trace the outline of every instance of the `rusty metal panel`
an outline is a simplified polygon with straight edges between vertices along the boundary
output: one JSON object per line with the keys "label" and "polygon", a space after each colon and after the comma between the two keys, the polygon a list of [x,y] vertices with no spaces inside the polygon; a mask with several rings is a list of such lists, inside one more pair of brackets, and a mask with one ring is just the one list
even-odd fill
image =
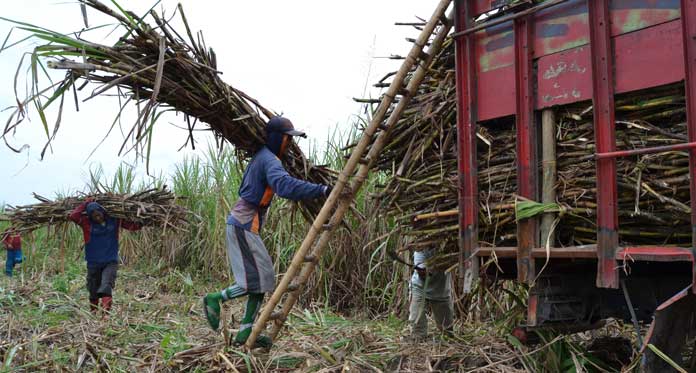
{"label": "rusty metal panel", "polygon": [[[542,10],[534,14],[534,57],[537,58],[589,44],[589,27],[587,1],[583,0],[570,0],[564,3]],[[678,19],[680,14],[678,0],[612,0],[611,5],[611,36],[618,36]],[[513,25],[511,21],[491,27],[476,33],[477,52],[479,57],[481,72],[489,71],[512,65],[514,61],[514,44]]]}
{"label": "rusty metal panel", "polygon": [[473,4],[472,13],[471,13],[474,17],[488,12],[492,10],[500,7],[510,0],[469,0],[475,4]]}
{"label": "rusty metal panel", "polygon": [[537,65],[538,69],[537,80],[538,87],[537,94],[537,108],[544,108],[556,105],[561,105],[579,101],[592,99],[592,94],[590,50],[589,46],[583,46],[539,59]]}
{"label": "rusty metal panel", "polygon": [[[616,93],[676,82],[683,78],[683,63],[679,57],[681,40],[678,28],[679,7],[678,0],[610,0],[612,22],[611,35],[615,37],[617,55],[616,68]],[[534,56],[539,59],[539,90],[536,109],[591,99],[591,82],[589,78],[580,76],[590,70],[588,9],[586,0],[570,0],[564,3],[542,10],[534,15]],[[514,78],[514,40],[513,23],[510,21],[475,33],[476,42],[479,107],[479,120],[485,120],[515,114],[515,93],[511,83]],[[646,66],[665,66],[658,73],[644,74]],[[552,68],[558,70],[553,78],[543,79],[543,74]]]}
{"label": "rusty metal panel", "polygon": [[[473,277],[478,275],[478,258],[474,255],[478,244],[478,189],[476,140],[477,108],[475,91],[476,87],[476,70],[474,36],[469,35],[456,40],[457,116],[458,172],[459,222],[460,275],[464,292],[470,292]],[[472,24],[471,11],[472,1],[457,0],[455,4],[457,8],[455,23],[456,30],[461,30],[467,28]]]}
{"label": "rusty metal panel", "polygon": [[[677,82],[684,79],[684,63],[682,55],[681,24],[679,20],[669,22],[633,33],[621,35],[614,38],[615,74],[615,93],[622,93]],[[592,96],[591,65],[589,45],[572,49],[538,59],[537,94],[537,110],[555,105],[562,105],[580,101],[590,100]],[[661,66],[657,73],[653,66]]]}
{"label": "rusty metal panel", "polygon": [[[588,0],[591,25],[590,32],[590,45],[592,65],[593,101],[593,113],[596,149],[598,153],[606,153],[615,151],[616,147],[615,138],[615,118],[612,47],[610,33],[609,0]],[[615,257],[618,246],[618,212],[618,199],[616,175],[616,162],[614,158],[597,160],[597,227],[598,263],[597,286],[603,288],[618,288],[619,280]]]}
{"label": "rusty metal panel", "polygon": [[[534,84],[533,51],[534,28],[531,16],[515,19],[515,54],[516,112],[515,122],[516,128],[517,193],[521,196],[533,200],[538,200],[538,180],[537,157],[536,130],[534,110]],[[532,249],[538,246],[538,218],[530,218],[518,222],[517,227],[518,252],[517,259],[517,272],[519,282],[531,283],[535,276],[535,268],[532,256]]]}
{"label": "rusty metal panel", "polygon": [[683,43],[681,36],[681,20],[676,20],[636,32],[624,34],[614,39],[615,59],[615,76],[616,92],[620,93],[677,82],[684,79]]}
{"label": "rusty metal panel", "polygon": [[[681,0],[682,21],[683,53],[685,64],[685,80],[688,140],[692,142],[696,141],[696,0]],[[689,152],[690,194],[692,236],[692,251],[696,257],[696,151],[692,148]],[[692,270],[692,285],[696,285],[696,261]],[[693,290],[696,291],[696,286],[693,286]]]}

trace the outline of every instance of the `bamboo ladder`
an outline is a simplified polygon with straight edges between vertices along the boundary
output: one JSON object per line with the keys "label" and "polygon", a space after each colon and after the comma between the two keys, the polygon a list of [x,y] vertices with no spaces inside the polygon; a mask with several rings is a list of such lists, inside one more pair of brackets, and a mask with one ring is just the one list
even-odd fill
{"label": "bamboo ladder", "polygon": [[[453,24],[453,10],[448,17],[446,13],[452,0],[441,0],[432,16],[423,29],[383,97],[373,117],[339,176],[331,193],[310,228],[301,246],[296,252],[290,265],[268,302],[265,304],[246,344],[247,349],[251,349],[258,336],[265,330],[268,321],[275,321],[269,334],[273,340],[277,336],[317,264],[335,229],[341,222],[353,199],[340,196],[350,180],[349,190],[355,195],[359,190],[366,179],[371,167],[372,161],[377,158],[386,142],[390,129],[400,118],[409,101],[413,97],[426,74],[433,59],[439,52]],[[432,41],[426,53],[424,49],[438,25],[441,25]],[[274,313],[275,308],[286,294],[281,310]],[[402,96],[390,112],[397,96]],[[416,65],[418,66],[408,80],[409,74]],[[382,130],[377,137],[373,139],[378,130]],[[388,114],[386,124],[382,123]]]}

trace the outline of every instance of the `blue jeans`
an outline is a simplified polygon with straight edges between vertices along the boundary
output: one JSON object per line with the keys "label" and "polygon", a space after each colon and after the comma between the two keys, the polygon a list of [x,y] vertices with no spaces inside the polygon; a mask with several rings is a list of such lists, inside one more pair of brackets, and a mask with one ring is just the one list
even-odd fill
{"label": "blue jeans", "polygon": [[8,250],[7,251],[6,265],[5,272],[7,276],[12,276],[13,270],[15,265],[22,263],[23,257],[21,249],[13,250]]}

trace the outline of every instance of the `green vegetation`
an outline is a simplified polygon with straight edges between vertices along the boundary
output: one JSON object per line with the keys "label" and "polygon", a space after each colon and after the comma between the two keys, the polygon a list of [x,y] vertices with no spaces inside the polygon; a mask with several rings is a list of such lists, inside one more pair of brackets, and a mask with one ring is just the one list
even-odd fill
{"label": "green vegetation", "polygon": [[[241,316],[243,302],[225,303],[222,330],[218,335],[207,328],[200,307],[200,295],[230,284],[224,248],[225,215],[235,199],[243,167],[228,149],[221,152],[212,149],[204,156],[182,160],[168,182],[163,176],[148,181],[157,185],[169,183],[184,205],[199,216],[186,231],[161,231],[155,228],[122,235],[123,266],[117,282],[114,314],[105,322],[89,314],[84,286],[85,268],[81,256],[82,237],[78,227],[67,225],[37,230],[22,241],[28,258],[18,276],[0,279],[0,326],[0,366],[17,371],[78,369],[116,371],[148,369],[206,371],[212,366],[237,371],[339,370],[349,368],[361,371],[422,371],[432,369],[487,372],[528,370],[533,371],[611,371],[610,366],[584,351],[591,336],[618,336],[626,334],[618,324],[607,330],[569,337],[542,336],[542,344],[527,348],[508,333],[524,318],[526,289],[512,282],[476,289],[475,294],[458,301],[460,319],[456,326],[456,339],[444,341],[436,335],[429,343],[412,344],[407,337],[406,309],[408,269],[393,262],[383,250],[399,248],[402,239],[391,221],[374,219],[370,196],[376,192],[381,176],[374,176],[355,202],[355,209],[334,239],[310,287],[288,321],[287,328],[271,352],[249,355],[228,345]],[[307,223],[291,202],[275,200],[263,236],[281,274],[306,231]],[[93,170],[90,184],[84,188],[128,193],[152,186],[137,181],[132,169],[124,165],[110,178],[100,169]],[[338,144],[348,143],[349,137],[336,134],[324,159],[317,160],[317,152],[313,150],[313,160],[339,169],[344,158]]]}

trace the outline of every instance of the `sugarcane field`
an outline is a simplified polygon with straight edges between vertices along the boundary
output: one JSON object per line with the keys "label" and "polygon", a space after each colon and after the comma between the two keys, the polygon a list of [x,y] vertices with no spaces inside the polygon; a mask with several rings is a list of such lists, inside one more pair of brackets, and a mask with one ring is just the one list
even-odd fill
{"label": "sugarcane field", "polygon": [[150,0],[7,1],[0,14],[0,232],[5,266],[0,276],[0,372],[647,372],[696,372],[696,0],[395,0],[336,2]]}

